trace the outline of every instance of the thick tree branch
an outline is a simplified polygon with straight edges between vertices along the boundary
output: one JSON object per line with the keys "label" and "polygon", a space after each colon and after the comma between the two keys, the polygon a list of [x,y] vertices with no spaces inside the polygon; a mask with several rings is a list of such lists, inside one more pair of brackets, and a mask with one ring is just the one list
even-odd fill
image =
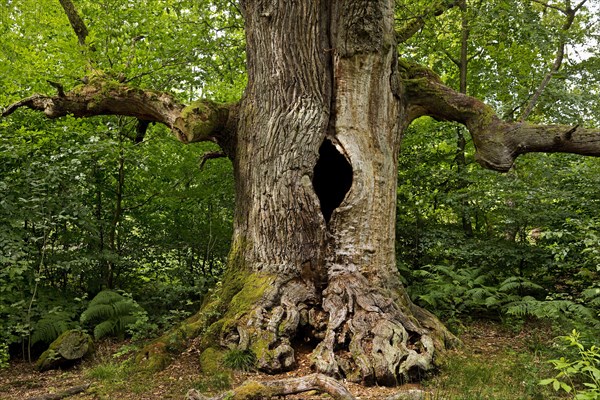
{"label": "thick tree branch", "polygon": [[283,396],[316,390],[330,395],[333,399],[340,400],[353,400],[356,398],[341,383],[334,379],[322,374],[313,374],[303,377],[260,382],[252,381],[248,381],[235,389],[213,397],[208,397],[204,396],[197,391],[193,389],[189,391],[186,397],[187,400],[219,400],[228,399],[232,400],[253,399],[269,399],[278,396]]}
{"label": "thick tree branch", "polygon": [[[5,117],[22,107],[44,112],[48,118],[56,118],[68,115],[79,117],[88,117],[100,115],[117,115],[135,117],[147,124],[151,122],[161,123],[170,128],[179,140],[185,143],[204,141],[214,141],[222,146],[231,144],[232,126],[230,121],[232,106],[221,105],[208,101],[198,101],[186,106],[169,94],[130,87],[109,79],[96,77],[87,84],[79,86],[68,92],[58,96],[34,95],[8,106],[0,116]],[[228,149],[223,149],[229,154]]]}
{"label": "thick tree branch", "polygon": [[509,170],[518,155],[533,152],[562,152],[593,156],[600,156],[600,129],[587,129],[577,126],[551,125],[534,125],[522,122],[509,122],[501,120],[491,107],[477,99],[457,92],[444,85],[432,71],[420,66],[400,61],[399,67],[404,78],[404,90],[408,103],[407,110],[409,122],[425,114],[438,120],[459,122],[467,126],[472,136],[476,149],[476,159],[483,167],[504,172]]}
{"label": "thick tree branch", "polygon": [[74,5],[71,0],[59,0],[67,16],[72,27],[78,38],[79,43],[81,46],[85,46],[85,42],[88,35],[88,31],[86,26],[82,19],[79,15]]}
{"label": "thick tree branch", "polygon": [[397,43],[401,43],[405,42],[418,32],[426,23],[430,19],[441,15],[447,10],[452,8],[461,2],[461,0],[438,0],[423,11],[423,13],[413,18],[402,26],[396,30],[396,37]]}

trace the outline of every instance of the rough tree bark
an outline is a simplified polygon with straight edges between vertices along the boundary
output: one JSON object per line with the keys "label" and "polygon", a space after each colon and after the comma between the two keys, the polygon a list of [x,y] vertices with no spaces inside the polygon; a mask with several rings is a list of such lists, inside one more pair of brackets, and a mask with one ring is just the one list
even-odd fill
{"label": "rough tree bark", "polygon": [[[504,122],[489,107],[474,98],[452,91],[427,69],[397,59],[392,0],[276,1],[242,0],[240,4],[246,26],[249,83],[240,104],[223,106],[201,101],[185,107],[171,96],[132,88],[101,76],[81,87],[54,97],[35,95],[6,108],[4,116],[23,106],[45,112],[48,117],[117,114],[166,124],[183,143],[205,140],[217,142],[233,163],[236,186],[234,235],[228,268],[220,288],[206,300],[202,312],[145,349],[137,359],[152,366],[161,366],[165,355],[179,339],[200,335],[206,358],[226,348],[250,349],[256,354],[259,369],[272,373],[295,368],[298,344],[311,346],[314,371],[363,383],[392,385],[411,379],[432,368],[439,353],[457,341],[434,316],[411,302],[399,280],[394,254],[397,155],[403,130],[416,118],[424,115],[464,123],[472,134],[479,162],[485,167],[506,172],[519,154],[534,151],[561,151],[600,156],[600,132],[576,127],[550,127]],[[397,35],[404,39],[418,30],[410,23]],[[439,5],[454,6],[455,1],[439,1]],[[429,14],[438,15],[437,4]]]}

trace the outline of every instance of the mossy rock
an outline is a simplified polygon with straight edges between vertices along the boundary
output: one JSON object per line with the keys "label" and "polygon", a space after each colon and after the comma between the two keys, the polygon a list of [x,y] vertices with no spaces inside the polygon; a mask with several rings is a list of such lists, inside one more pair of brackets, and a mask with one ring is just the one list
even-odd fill
{"label": "mossy rock", "polygon": [[88,334],[79,330],[69,330],[60,335],[40,357],[36,363],[36,367],[40,372],[70,366],[94,352],[94,347],[92,337]]}

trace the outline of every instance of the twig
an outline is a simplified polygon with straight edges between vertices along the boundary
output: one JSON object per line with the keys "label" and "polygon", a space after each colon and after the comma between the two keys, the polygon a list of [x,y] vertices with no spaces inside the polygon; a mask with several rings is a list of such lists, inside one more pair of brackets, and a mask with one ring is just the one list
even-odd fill
{"label": "twig", "polygon": [[199,167],[201,169],[203,168],[206,162],[210,159],[223,158],[227,157],[225,153],[221,152],[208,152],[204,154],[203,155],[200,160]]}

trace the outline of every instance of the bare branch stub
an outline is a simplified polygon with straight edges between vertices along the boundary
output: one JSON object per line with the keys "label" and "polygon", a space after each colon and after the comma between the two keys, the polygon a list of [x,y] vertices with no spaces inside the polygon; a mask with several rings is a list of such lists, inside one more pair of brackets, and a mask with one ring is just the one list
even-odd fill
{"label": "bare branch stub", "polygon": [[202,169],[208,160],[213,159],[222,158],[226,158],[227,156],[224,152],[218,151],[216,152],[207,152],[203,154],[200,160],[199,165],[199,169]]}

